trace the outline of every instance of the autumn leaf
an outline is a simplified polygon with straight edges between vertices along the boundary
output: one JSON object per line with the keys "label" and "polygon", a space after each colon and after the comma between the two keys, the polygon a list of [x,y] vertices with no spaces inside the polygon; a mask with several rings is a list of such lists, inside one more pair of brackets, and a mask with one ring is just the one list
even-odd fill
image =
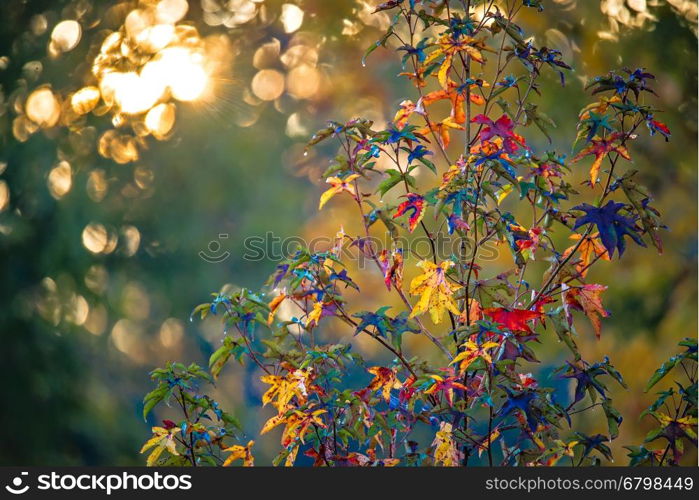
{"label": "autumn leaf", "polygon": [[283,292],[271,300],[269,304],[270,311],[267,322],[269,326],[272,323],[277,310],[282,303],[287,297]]}
{"label": "autumn leaf", "polygon": [[397,289],[401,289],[403,280],[403,253],[402,249],[396,249],[391,253],[391,257],[389,258],[387,250],[382,250],[378,257],[379,263],[384,276],[384,282],[388,290],[391,291],[391,284],[393,283]]}
{"label": "autumn leaf", "polygon": [[496,136],[502,139],[504,150],[508,153],[514,153],[521,147],[526,147],[526,143],[523,137],[513,132],[515,124],[507,114],[502,115],[495,121],[482,114],[478,114],[470,122],[482,125],[482,128],[479,133],[479,139],[482,141],[489,141]]}
{"label": "autumn leaf", "polygon": [[459,363],[459,368],[462,373],[466,372],[469,366],[478,359],[483,359],[489,366],[493,361],[490,352],[494,348],[499,347],[500,344],[490,341],[479,344],[473,341],[469,340],[462,345],[462,351],[452,360],[450,364],[454,364]]}
{"label": "autumn leaf", "polygon": [[152,448],[153,449],[149,455],[146,462],[147,466],[153,466],[164,451],[166,450],[172,455],[178,456],[179,454],[176,447],[175,435],[180,432],[180,427],[175,427],[168,429],[156,426],[152,428],[153,435],[143,446],[140,451],[141,454]]}
{"label": "autumn leaf", "polygon": [[323,311],[323,301],[318,301],[314,303],[313,308],[307,317],[306,324],[306,328],[317,326],[321,318]]}
{"label": "autumn leaf", "polygon": [[435,381],[425,392],[425,394],[433,394],[439,392],[443,393],[450,407],[453,406],[454,390],[466,391],[468,389],[461,382],[457,381],[457,377],[451,376],[445,378],[434,374],[428,375]]}
{"label": "autumn leaf", "polygon": [[267,421],[259,433],[264,434],[281,424],[285,424],[285,428],[281,437],[281,445],[286,448],[296,441],[304,442],[304,438],[310,427],[314,425],[323,428],[327,427],[320,417],[328,411],[323,409],[313,410],[312,406],[305,411],[299,410],[291,410],[282,415],[278,415],[271,418]]}
{"label": "autumn leaf", "polygon": [[501,434],[500,430],[496,428],[487,436],[486,436],[479,442],[477,446],[478,450],[478,455],[479,457],[492,446],[500,435]]}
{"label": "autumn leaf", "polygon": [[370,373],[374,375],[374,378],[369,385],[368,388],[371,392],[380,390],[385,401],[390,401],[390,393],[391,389],[398,389],[402,387],[402,383],[398,380],[396,372],[393,370],[385,367],[375,366],[367,369]]}
{"label": "autumn leaf", "polygon": [[453,296],[454,292],[462,287],[450,283],[446,276],[447,271],[455,264],[451,261],[444,261],[439,266],[429,261],[424,260],[416,264],[425,272],[411,280],[410,295],[420,295],[420,298],[411,311],[410,318],[429,311],[433,322],[436,324],[440,323],[445,311],[449,311],[456,315],[460,314]]}
{"label": "autumn leaf", "polygon": [[298,369],[291,372],[285,376],[275,375],[263,375],[260,380],[264,383],[271,386],[264,394],[262,398],[263,405],[270,403],[282,413],[287,409],[292,399],[296,397],[299,405],[303,405],[307,400],[309,387],[313,377],[311,369],[306,370]]}
{"label": "autumn leaf", "polygon": [[456,123],[460,124],[464,124],[466,120],[466,114],[464,108],[467,94],[471,103],[478,105],[483,105],[485,101],[480,93],[475,92],[470,92],[470,89],[474,89],[490,86],[485,82],[475,83],[460,85],[449,79],[445,88],[434,91],[427,94],[422,98],[421,102],[423,106],[428,106],[440,100],[449,100],[451,104],[451,116]]}
{"label": "autumn leaf", "polygon": [[645,247],[646,245],[637,233],[637,231],[634,218],[625,216],[618,213],[626,205],[609,200],[603,207],[595,207],[586,203],[573,207],[573,210],[585,211],[586,215],[577,218],[572,230],[575,230],[586,224],[594,224],[598,229],[601,241],[603,245],[607,250],[611,258],[617,249],[620,257],[626,249],[624,235],[631,237],[638,245]]}
{"label": "autumn leaf", "polygon": [[[606,249],[599,239],[599,233],[595,232],[586,236],[575,233],[568,238],[577,241],[583,240],[579,244],[577,250],[580,254],[581,258],[576,268],[581,277],[585,277],[589,267],[596,256],[604,260],[610,261],[611,259]],[[564,251],[563,258],[568,257],[573,251],[577,244],[568,248]]]}
{"label": "autumn leaf", "polygon": [[453,37],[449,35],[444,35],[438,42],[438,48],[431,53],[424,62],[425,67],[444,55],[444,59],[437,74],[439,82],[442,87],[446,87],[448,73],[452,65],[453,57],[460,52],[465,52],[471,59],[482,64],[485,63],[481,50],[485,48],[484,42],[468,36],[460,37]]}
{"label": "autumn leaf", "polygon": [[435,465],[450,467],[460,466],[463,455],[459,449],[453,435],[452,424],[447,422],[441,422],[439,430],[436,433],[435,438],[432,444],[434,448],[433,454]]}
{"label": "autumn leaf", "polygon": [[344,191],[356,198],[356,190],[352,182],[360,176],[357,174],[353,174],[343,179],[333,176],[327,178],[326,182],[332,186],[324,192],[321,196],[319,204],[319,211],[335,195]]}
{"label": "autumn leaf", "polygon": [[586,106],[580,111],[579,116],[579,121],[583,121],[589,118],[591,113],[604,114],[608,109],[611,105],[622,102],[621,96],[615,95],[611,96],[613,97],[601,97],[599,102],[592,103]]}
{"label": "autumn leaf", "polygon": [[[469,297],[468,302],[469,306],[461,314],[457,320],[461,323],[469,323],[481,320],[483,317],[483,310],[480,303],[475,299]],[[476,278],[478,277],[478,270],[474,271]]]}
{"label": "autumn leaf", "polygon": [[625,135],[617,132],[610,135],[604,138],[595,138],[591,139],[591,144],[586,147],[575,156],[572,161],[577,162],[586,156],[593,155],[595,158],[589,172],[591,184],[594,187],[597,182],[598,176],[602,161],[607,154],[614,152],[618,153],[622,157],[627,160],[631,160],[628,150],[620,142],[621,138]]}
{"label": "autumn leaf", "polygon": [[589,319],[592,324],[598,339],[601,337],[601,317],[609,317],[609,312],[604,309],[601,299],[601,295],[607,288],[606,286],[597,284],[586,284],[581,287],[571,288],[565,294],[565,300],[568,306],[583,311]]}
{"label": "autumn leaf", "polygon": [[228,448],[224,448],[222,451],[231,453],[225,460],[222,465],[223,467],[230,465],[234,460],[243,459],[243,467],[250,467],[254,466],[254,457],[251,452],[251,449],[254,444],[254,441],[250,440],[246,446],[238,445],[234,445]]}
{"label": "autumn leaf", "polygon": [[503,308],[487,308],[483,310],[484,314],[492,318],[496,323],[500,323],[512,332],[525,332],[531,335],[533,332],[527,323],[536,319],[541,319],[542,313],[540,312],[522,309],[514,309],[510,310]]}
{"label": "autumn leaf", "polygon": [[417,132],[425,136],[431,131],[435,133],[441,145],[446,149],[449,145],[451,140],[451,136],[450,134],[452,130],[465,130],[464,126],[456,122],[453,117],[450,116],[439,122],[429,122],[428,126],[422,128]]}
{"label": "autumn leaf", "polygon": [[424,216],[425,210],[425,201],[422,196],[414,193],[408,193],[406,196],[407,200],[399,205],[393,217],[395,219],[409,212],[408,223],[409,221],[409,231],[412,233]]}
{"label": "autumn leaf", "polygon": [[404,100],[400,103],[400,107],[395,116],[393,122],[396,128],[400,130],[405,127],[410,117],[416,110],[416,105],[410,100]]}

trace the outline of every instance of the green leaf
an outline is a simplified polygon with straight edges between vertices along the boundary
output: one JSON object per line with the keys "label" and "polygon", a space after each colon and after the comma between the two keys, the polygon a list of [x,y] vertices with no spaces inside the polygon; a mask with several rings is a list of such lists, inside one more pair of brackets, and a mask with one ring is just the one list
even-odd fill
{"label": "green leaf", "polygon": [[435,174],[437,174],[437,169],[433,162],[432,163],[429,159],[422,157],[424,158],[419,158],[418,161],[419,161],[428,168]]}
{"label": "green leaf", "polygon": [[654,429],[650,431],[649,432],[646,436],[644,443],[646,443],[654,440],[658,438],[663,433],[663,429],[661,428],[657,428],[659,429]]}
{"label": "green leaf", "polygon": [[387,31],[382,38],[378,40],[367,49],[364,54],[361,60],[362,67],[366,67],[366,61],[369,55],[374,52],[377,48],[385,46],[389,38],[394,32],[394,27],[398,19],[398,13],[393,19],[391,25]]}
{"label": "green leaf", "polygon": [[161,383],[157,388],[150,392],[145,396],[143,401],[144,405],[143,412],[143,417],[145,421],[147,417],[154,407],[165,399],[170,395],[171,391],[170,387],[166,383]]}
{"label": "green leaf", "polygon": [[673,369],[682,358],[679,354],[671,358],[667,361],[659,368],[655,372],[649,380],[643,392],[646,392],[659,382],[662,379]]}
{"label": "green leaf", "polygon": [[237,343],[230,337],[225,337],[223,345],[212,354],[209,359],[209,369],[214,380],[217,379],[220,373],[232,354],[235,347],[237,347]]}
{"label": "green leaf", "polygon": [[377,191],[382,197],[390,190],[402,181],[403,177],[401,173],[394,169],[389,169],[384,172],[390,176],[380,183],[378,187]]}
{"label": "green leaf", "polygon": [[612,405],[612,400],[607,398],[602,404],[607,420],[609,432],[611,439],[615,439],[619,434],[619,426],[623,420],[621,415]]}
{"label": "green leaf", "polygon": [[665,403],[666,399],[674,394],[674,389],[670,388],[668,391],[658,392],[659,396],[653,404],[649,408],[645,410],[640,414],[639,419],[650,413],[656,411]]}

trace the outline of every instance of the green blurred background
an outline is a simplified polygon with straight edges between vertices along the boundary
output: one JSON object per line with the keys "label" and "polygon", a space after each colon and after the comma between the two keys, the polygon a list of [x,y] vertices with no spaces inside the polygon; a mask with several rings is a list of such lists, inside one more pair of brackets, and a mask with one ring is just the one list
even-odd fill
{"label": "green blurred background", "polygon": [[[334,234],[346,217],[341,207],[320,215],[316,214],[320,177],[328,158],[302,154],[305,139],[326,120],[366,116],[382,124],[410,90],[395,76],[400,69],[392,52],[376,50],[365,68],[359,63],[364,49],[377,39],[389,19],[383,14],[371,17],[372,2],[350,0],[258,1],[162,0],[164,14],[188,7],[178,23],[196,27],[195,43],[217,62],[206,99],[176,102],[175,126],[156,139],[142,132],[143,125],[119,122],[107,108],[76,117],[70,110],[72,92],[96,83],[91,67],[108,33],[118,30],[133,10],[158,9],[158,1],[6,0],[0,4],[0,369],[3,401],[0,411],[0,464],[142,465],[138,450],[160,413],[143,422],[141,399],[151,386],[147,372],[169,360],[204,362],[223,336],[217,324],[189,322],[190,309],[223,286],[260,287],[276,265],[270,260],[244,261],[243,238],[271,232],[278,236]],[[529,9],[520,22],[539,43],[559,48],[575,70],[562,90],[554,74],[544,76],[538,106],[558,123],[553,146],[569,153],[578,112],[590,99],[582,90],[587,78],[623,66],[647,68],[656,75],[658,117],[672,129],[672,142],[642,139],[632,146],[634,162],[669,226],[662,257],[652,249],[630,248],[621,265],[593,270],[588,278],[610,285],[605,304],[612,312],[599,342],[584,327],[579,344],[589,360],[608,355],[629,383],[629,389],[612,388],[612,397],[626,419],[614,447],[616,463],[626,463],[622,444],[639,444],[652,422],[636,419],[652,398],[641,391],[651,371],[672,354],[680,338],[696,335],[697,271],[697,75],[696,2],[684,1],[602,0],[549,0],[542,14]],[[217,392],[225,406],[239,416],[252,435],[265,414],[259,410],[260,387],[254,372],[236,367],[220,379]],[[50,88],[57,114],[33,123],[28,98],[40,88]],[[545,377],[565,356],[557,344],[546,341],[537,353],[552,364],[535,369]],[[599,415],[578,423],[587,432],[605,431]],[[81,32],[58,32],[54,29],[61,20],[78,20]],[[261,456],[273,454],[277,437],[261,441]],[[113,139],[115,127],[130,137]],[[534,146],[546,144],[531,131]]]}

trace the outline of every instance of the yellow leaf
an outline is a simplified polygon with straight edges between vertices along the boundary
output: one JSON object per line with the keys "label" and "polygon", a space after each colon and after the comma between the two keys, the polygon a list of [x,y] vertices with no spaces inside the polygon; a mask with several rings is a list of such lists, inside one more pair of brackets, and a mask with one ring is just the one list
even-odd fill
{"label": "yellow leaf", "polygon": [[487,341],[480,345],[470,340],[463,344],[463,350],[452,360],[450,364],[460,363],[460,370],[463,374],[473,362],[480,358],[484,360],[487,364],[492,364],[492,359],[490,352],[494,347],[499,347],[499,344],[491,341]]}
{"label": "yellow leaf", "polygon": [[387,403],[390,399],[390,393],[391,389],[398,389],[402,387],[402,383],[398,379],[395,370],[385,367],[376,366],[366,369],[375,377],[371,382],[367,388],[371,391],[382,390],[382,396]]}
{"label": "yellow leaf", "polygon": [[411,311],[410,318],[429,311],[433,322],[438,325],[447,310],[456,315],[460,314],[453,296],[454,292],[462,287],[450,283],[445,274],[454,263],[450,261],[445,261],[438,265],[428,261],[422,261],[417,264],[425,272],[413,279],[410,286],[410,294],[421,296]]}
{"label": "yellow leaf", "polygon": [[274,298],[269,304],[270,312],[268,316],[268,320],[267,322],[269,326],[272,323],[276,312],[280,305],[285,300],[287,296],[283,293]]}
{"label": "yellow leaf", "polygon": [[312,377],[312,371],[310,368],[306,370],[297,369],[289,373],[285,376],[273,375],[265,375],[261,377],[261,381],[271,386],[265,393],[262,398],[263,406],[271,402],[280,414],[286,411],[289,404],[295,396],[299,405],[305,404],[308,395],[307,388],[311,381]]}
{"label": "yellow leaf", "polygon": [[322,194],[319,203],[319,211],[335,195],[344,191],[356,197],[356,190],[352,182],[360,176],[357,174],[353,174],[343,179],[333,176],[327,178],[326,182],[332,186]]}
{"label": "yellow leaf", "polygon": [[153,450],[148,457],[146,461],[146,466],[153,466],[161,455],[163,451],[167,450],[171,454],[176,456],[179,455],[176,448],[175,435],[181,430],[178,428],[174,428],[169,430],[161,427],[152,427],[153,436],[142,446],[140,453],[143,453],[153,447]]}
{"label": "yellow leaf", "polygon": [[310,327],[317,326],[320,319],[322,315],[323,309],[323,302],[318,301],[314,303],[312,311],[308,314],[306,324],[305,326],[308,328]]}
{"label": "yellow leaf", "polygon": [[267,420],[267,421],[262,428],[260,432],[261,435],[266,433],[282,423],[284,423],[285,419],[283,415],[276,415]]}
{"label": "yellow leaf", "polygon": [[434,448],[433,456],[436,465],[451,467],[459,466],[460,464],[462,455],[458,448],[453,436],[451,423],[440,422],[440,430],[436,432],[435,438],[432,444]]}
{"label": "yellow leaf", "polygon": [[452,55],[448,54],[440,67],[438,74],[438,81],[442,87],[447,87],[447,75],[452,63]]}
{"label": "yellow leaf", "polygon": [[222,464],[224,467],[230,465],[234,460],[241,459],[243,460],[243,467],[250,467],[254,466],[254,457],[251,452],[251,449],[254,444],[254,441],[250,440],[246,446],[236,445],[223,449],[224,452],[230,452],[230,454]]}
{"label": "yellow leaf", "polygon": [[504,186],[496,193],[497,197],[497,201],[498,205],[501,204],[504,199],[513,191],[514,187],[512,184],[508,184]]}

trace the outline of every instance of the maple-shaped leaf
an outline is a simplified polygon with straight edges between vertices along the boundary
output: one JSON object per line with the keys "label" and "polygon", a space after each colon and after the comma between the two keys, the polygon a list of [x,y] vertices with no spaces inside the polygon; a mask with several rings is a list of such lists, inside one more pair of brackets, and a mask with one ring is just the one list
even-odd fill
{"label": "maple-shaped leaf", "polygon": [[448,216],[447,220],[448,234],[452,234],[456,231],[460,231],[469,232],[470,228],[469,224],[463,219],[454,213],[453,213]]}
{"label": "maple-shaped leaf", "polygon": [[358,313],[353,314],[353,316],[361,320],[360,324],[356,326],[355,336],[368,327],[373,326],[376,335],[380,336],[385,338],[390,328],[389,319],[384,312],[391,306],[384,306],[375,313],[367,311],[363,311]]}
{"label": "maple-shaped leaf", "polygon": [[588,133],[586,137],[586,142],[590,142],[595,136],[599,135],[598,132],[602,129],[612,132],[614,130],[610,122],[613,116],[604,114],[599,114],[593,111],[589,111],[585,119],[581,120],[579,126],[587,127]]}
{"label": "maple-shaped leaf", "polygon": [[649,442],[659,438],[665,438],[668,442],[670,447],[673,451],[673,459],[676,464],[682,456],[682,447],[678,441],[682,438],[686,438],[696,445],[697,443],[697,417],[689,415],[681,417],[677,415],[673,417],[661,412],[649,412],[658,422],[660,426],[659,428],[651,431],[647,436],[644,442]]}
{"label": "maple-shaped leaf", "polygon": [[575,431],[575,435],[578,439],[577,444],[582,447],[583,445],[582,458],[587,457],[593,450],[597,450],[599,452],[608,460],[612,460],[612,451],[604,442],[611,442],[610,438],[601,434],[590,436]]}
{"label": "maple-shaped leaf", "polygon": [[222,451],[231,453],[225,460],[222,465],[223,467],[230,465],[234,460],[243,459],[243,467],[250,467],[254,466],[254,457],[252,454],[251,449],[254,444],[254,441],[250,440],[246,446],[236,445],[223,449]]}
{"label": "maple-shaped leaf", "polygon": [[604,157],[610,153],[615,152],[620,156],[627,160],[631,160],[630,154],[624,145],[622,140],[625,136],[624,134],[617,132],[609,135],[603,138],[595,138],[591,139],[591,143],[582,150],[573,158],[572,162],[577,162],[586,156],[593,155],[595,158],[589,172],[591,185],[594,187],[597,182],[599,171]]}
{"label": "maple-shaped leaf", "polygon": [[573,210],[585,211],[586,215],[577,218],[573,230],[575,230],[588,223],[593,224],[597,227],[602,243],[608,252],[610,257],[613,257],[615,249],[618,250],[619,256],[623,255],[625,248],[625,244],[624,235],[628,235],[639,245],[645,247],[646,245],[637,233],[635,222],[633,218],[624,216],[618,213],[626,205],[609,200],[605,206],[601,207],[595,207],[585,203],[573,207]]}
{"label": "maple-shaped leaf", "polygon": [[420,298],[411,311],[410,318],[429,311],[433,322],[438,325],[447,310],[456,315],[460,314],[453,296],[454,292],[462,287],[449,282],[446,275],[447,271],[455,264],[451,261],[444,261],[439,266],[429,261],[424,260],[416,264],[425,272],[411,280],[410,295],[420,295]]}
{"label": "maple-shaped leaf", "polygon": [[[295,409],[287,412],[281,415],[274,416],[268,420],[260,431],[260,434],[264,434],[281,424],[285,424],[285,428],[281,437],[281,443],[284,448],[288,447],[297,441],[304,442],[304,438],[311,426],[323,428],[327,427],[320,416],[328,412],[324,409],[314,409],[313,405],[309,405],[306,411]],[[287,460],[287,465],[290,465]]]}
{"label": "maple-shaped leaf", "polygon": [[488,451],[496,440],[497,440],[501,433],[500,429],[497,428],[492,430],[490,434],[485,436],[476,443],[475,443],[478,450],[478,456],[481,457],[482,453]]}
{"label": "maple-shaped leaf", "polygon": [[147,466],[151,466],[155,465],[158,459],[166,449],[171,455],[177,456],[179,454],[176,448],[176,434],[182,430],[178,427],[171,428],[157,427],[158,426],[152,428],[153,436],[144,444],[140,451],[140,454],[153,448],[147,459]]}
{"label": "maple-shaped leaf", "polygon": [[629,68],[624,70],[628,77],[612,72],[603,77],[599,76],[593,79],[586,87],[586,89],[594,87],[593,95],[601,92],[612,91],[616,94],[622,95],[630,91],[633,92],[637,101],[639,96],[640,92],[644,91],[657,95],[647,84],[647,80],[654,80],[655,76],[645,71],[644,68],[639,68],[632,71]]}
{"label": "maple-shaped leaf", "polygon": [[452,360],[450,364],[454,364],[459,363],[459,368],[461,373],[466,372],[470,365],[480,358],[488,365],[492,365],[493,361],[491,354],[492,349],[500,346],[500,344],[491,341],[487,341],[479,344],[470,340],[462,344],[462,351]]}
{"label": "maple-shaped leaf", "polygon": [[542,312],[523,309],[487,308],[482,311],[487,316],[491,317],[494,322],[501,324],[509,330],[513,332],[524,332],[530,334],[534,334],[527,322],[542,318]]}
{"label": "maple-shaped leaf", "polygon": [[457,380],[461,380],[455,376],[442,377],[438,375],[430,374],[429,376],[435,381],[425,392],[425,394],[432,394],[440,392],[443,393],[450,407],[453,406],[454,390],[465,391],[468,389],[462,383]]}
{"label": "maple-shaped leaf", "polygon": [[606,401],[608,397],[606,393],[608,389],[598,377],[609,376],[616,380],[623,388],[627,387],[621,375],[615,367],[611,365],[608,357],[605,357],[603,361],[598,363],[590,364],[583,360],[578,360],[573,363],[567,361],[565,366],[566,372],[561,376],[564,378],[575,379],[577,383],[573,402],[569,405],[569,409],[584,398],[587,392],[594,404],[598,394]]}
{"label": "maple-shaped leaf", "polygon": [[435,134],[439,142],[445,149],[449,146],[451,139],[451,130],[465,130],[464,126],[456,122],[453,117],[450,116],[439,122],[434,122],[430,121],[426,127],[421,128],[418,132],[419,134],[426,135],[431,131]]}
{"label": "maple-shaped leaf", "polygon": [[579,114],[579,121],[583,121],[589,118],[591,113],[605,114],[609,108],[609,107],[622,102],[621,96],[616,95],[611,96],[613,97],[601,97],[600,101],[589,104],[582,108]]}
{"label": "maple-shaped leaf", "polygon": [[513,132],[514,124],[510,117],[506,113],[495,121],[482,114],[478,114],[470,122],[484,125],[479,134],[480,141],[488,141],[496,136],[502,138],[503,142],[503,146],[506,152],[511,153],[517,151],[520,147],[526,147],[526,143],[523,137]]}
{"label": "maple-shaped leaf", "polygon": [[333,176],[327,178],[326,182],[332,186],[324,192],[321,196],[319,204],[319,211],[335,195],[344,191],[356,198],[356,191],[352,182],[360,176],[357,174],[353,174],[343,179]]}
{"label": "maple-shaped leaf", "polygon": [[409,212],[408,223],[409,221],[409,231],[412,233],[424,216],[425,210],[425,199],[420,195],[413,193],[409,193],[406,195],[407,201],[403,202],[398,206],[393,218],[397,218]]}
{"label": "maple-shaped leaf", "polygon": [[577,246],[577,250],[580,254],[580,261],[575,267],[581,277],[585,277],[594,258],[598,257],[604,260],[610,261],[611,259],[607,250],[602,244],[599,238],[599,233],[597,232],[588,235],[572,234],[569,238],[576,241],[583,240],[578,244],[573,245],[564,251],[563,258],[568,257]]}
{"label": "maple-shaped leaf", "polygon": [[424,38],[415,46],[407,45],[403,45],[397,48],[397,50],[405,52],[402,58],[402,69],[405,69],[405,66],[409,59],[410,59],[414,56],[418,63],[424,63],[426,57],[425,49],[430,46],[429,39]]}
{"label": "maple-shaped leaf", "polygon": [[428,106],[440,100],[450,100],[452,108],[451,116],[457,124],[464,124],[466,120],[466,114],[464,108],[464,104],[468,95],[470,101],[475,104],[480,105],[484,104],[484,100],[481,94],[474,92],[470,92],[470,89],[490,86],[485,82],[481,81],[460,85],[451,80],[447,82],[446,88],[434,91],[427,94],[422,98],[421,102],[423,106]]}
{"label": "maple-shaped leaf", "polygon": [[515,393],[505,386],[499,386],[505,391],[507,399],[496,415],[493,426],[497,426],[504,419],[511,414],[522,415],[526,420],[529,430],[533,432],[537,429],[540,422],[546,423],[546,419],[542,413],[534,410],[531,404],[539,398],[536,392],[530,389]]}
{"label": "maple-shaped leaf", "polygon": [[516,249],[523,254],[522,255],[525,261],[534,258],[534,254],[539,247],[542,236],[545,232],[543,228],[539,227],[533,227],[522,237],[519,238],[515,237],[515,241]]}
{"label": "maple-shaped leaf", "polygon": [[355,328],[355,336],[363,330],[373,325],[375,334],[385,338],[387,337],[387,333],[391,333],[399,336],[406,332],[419,333],[419,326],[408,320],[406,311],[402,312],[394,318],[387,315],[387,311],[391,306],[383,306],[375,312],[363,311],[353,314],[352,316],[361,320],[360,324]]}
{"label": "maple-shaped leaf", "polygon": [[375,376],[367,388],[371,391],[380,391],[383,398],[386,402],[390,402],[390,395],[391,389],[400,389],[403,384],[398,380],[396,371],[385,367],[376,366],[366,369]]}
{"label": "maple-shaped leaf", "polygon": [[487,48],[483,41],[467,36],[454,37],[449,35],[445,35],[438,40],[437,48],[424,61],[425,67],[441,57],[444,57],[437,74],[439,82],[442,87],[446,87],[449,72],[452,67],[452,63],[454,56],[460,52],[465,52],[471,59],[482,64],[486,62],[480,50]]}
{"label": "maple-shaped leaf", "polygon": [[303,370],[297,369],[292,371],[285,376],[279,375],[263,375],[260,380],[264,383],[271,386],[264,394],[262,398],[263,405],[270,403],[278,410],[280,414],[284,413],[288,407],[290,402],[295,398],[299,405],[305,404],[307,400],[309,391],[313,377],[311,369]]}
{"label": "maple-shaped leaf", "polygon": [[565,296],[566,304],[570,307],[583,311],[589,319],[592,324],[598,339],[601,337],[601,317],[609,317],[609,312],[604,309],[602,302],[601,295],[607,288],[607,286],[596,284],[587,284],[577,288],[572,288],[566,291]]}

